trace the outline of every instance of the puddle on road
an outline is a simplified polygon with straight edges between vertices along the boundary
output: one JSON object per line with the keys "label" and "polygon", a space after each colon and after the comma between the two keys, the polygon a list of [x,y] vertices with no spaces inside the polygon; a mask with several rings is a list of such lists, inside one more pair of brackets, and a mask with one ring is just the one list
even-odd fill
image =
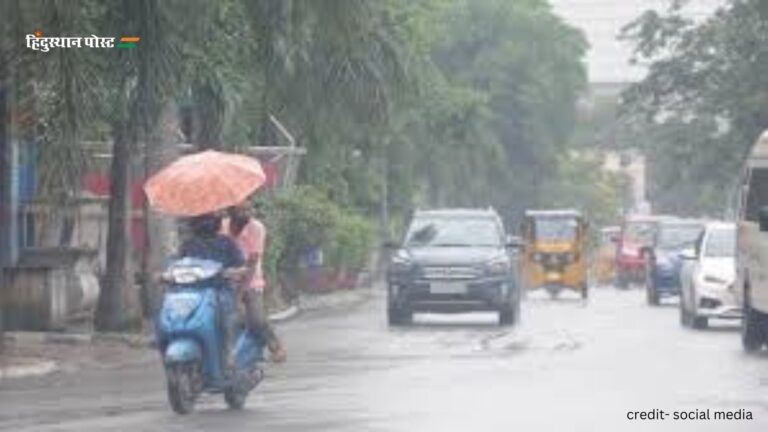
{"label": "puddle on road", "polygon": [[522,331],[518,332],[511,332],[495,335],[485,338],[479,342],[479,350],[485,352],[493,353],[497,352],[512,353],[518,353],[538,351],[539,352],[571,352],[579,350],[583,347],[583,342],[570,332],[565,331],[528,333]]}

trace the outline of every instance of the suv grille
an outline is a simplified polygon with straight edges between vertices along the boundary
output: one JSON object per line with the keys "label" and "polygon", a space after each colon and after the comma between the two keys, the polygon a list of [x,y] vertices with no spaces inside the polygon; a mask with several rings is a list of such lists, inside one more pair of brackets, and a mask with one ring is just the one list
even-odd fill
{"label": "suv grille", "polygon": [[424,279],[447,280],[451,280],[472,279],[479,276],[478,270],[472,267],[425,267],[422,272]]}

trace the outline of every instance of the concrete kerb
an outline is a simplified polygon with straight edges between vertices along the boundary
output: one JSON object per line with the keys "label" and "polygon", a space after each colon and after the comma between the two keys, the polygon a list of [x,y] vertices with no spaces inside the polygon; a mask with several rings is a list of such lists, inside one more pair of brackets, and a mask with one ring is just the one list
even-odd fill
{"label": "concrete kerb", "polygon": [[[129,347],[142,348],[150,348],[155,346],[154,337],[149,334],[125,333],[77,333],[55,332],[5,331],[4,336],[5,342],[23,344],[53,344],[86,345],[97,343],[122,343]],[[334,308],[362,302],[371,295],[372,289],[361,288],[354,290],[338,293],[315,295],[302,298],[297,305],[290,306],[284,310],[271,314],[269,320],[276,323],[288,321],[298,316],[302,311],[315,310],[323,308]]]}
{"label": "concrete kerb", "polygon": [[[131,347],[152,347],[154,344],[154,337],[146,334],[128,333],[78,333],[56,332],[12,331],[6,331],[3,336],[6,342],[29,345],[42,344],[88,345],[96,343],[121,343]],[[276,322],[280,322],[288,320],[294,317],[298,314],[299,310],[298,306],[292,306],[287,309],[271,315],[270,320]]]}
{"label": "concrete kerb", "polygon": [[122,343],[130,346],[141,347],[150,347],[152,342],[153,337],[143,334],[121,333],[75,333],[53,332],[35,332],[13,331],[6,331],[4,335],[6,342],[22,344],[57,344],[80,345],[87,345],[100,342]]}
{"label": "concrete kerb", "polygon": [[43,376],[55,372],[58,368],[56,362],[51,360],[30,359],[26,359],[27,364],[8,366],[0,365],[0,380],[7,379],[15,379],[36,376]]}

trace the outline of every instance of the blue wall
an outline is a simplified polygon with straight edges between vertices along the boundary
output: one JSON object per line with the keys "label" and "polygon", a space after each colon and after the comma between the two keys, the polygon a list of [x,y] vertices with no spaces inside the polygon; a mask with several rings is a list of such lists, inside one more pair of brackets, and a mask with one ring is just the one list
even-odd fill
{"label": "blue wall", "polygon": [[18,257],[19,249],[18,223],[19,193],[18,144],[14,142],[0,139],[0,194],[0,230],[0,266],[9,266],[15,264]]}

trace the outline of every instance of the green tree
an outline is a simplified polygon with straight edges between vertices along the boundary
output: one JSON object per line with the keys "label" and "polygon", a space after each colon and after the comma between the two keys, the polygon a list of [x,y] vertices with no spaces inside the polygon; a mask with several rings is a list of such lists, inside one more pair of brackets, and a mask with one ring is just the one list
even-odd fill
{"label": "green tree", "polygon": [[683,8],[687,2],[675,1],[666,15],[649,11],[625,29],[625,37],[635,42],[637,59],[651,64],[648,76],[624,94],[623,116],[642,137],[643,148],[652,164],[651,187],[653,201],[658,210],[693,214],[700,213],[721,214],[740,164],[749,148],[768,123],[768,54],[768,12],[764,1],[757,0],[730,1],[712,17],[699,25],[684,17]]}

